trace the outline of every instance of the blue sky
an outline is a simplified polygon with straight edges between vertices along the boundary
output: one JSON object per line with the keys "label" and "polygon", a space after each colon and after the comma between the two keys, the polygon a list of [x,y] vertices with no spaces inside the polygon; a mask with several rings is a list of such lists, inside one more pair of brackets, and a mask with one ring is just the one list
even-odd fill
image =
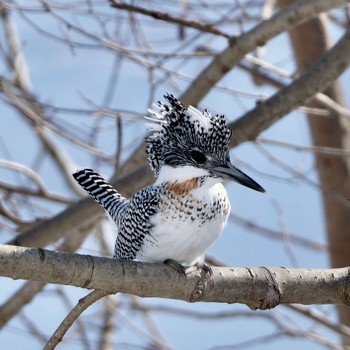
{"label": "blue sky", "polygon": [[[246,143],[232,150],[231,160],[265,187],[268,192],[264,195],[235,184],[226,185],[230,197],[233,213],[254,223],[279,231],[284,231],[321,243],[326,243],[326,239],[319,191],[298,180],[290,181],[291,175],[266,156],[261,149],[252,143]],[[19,16],[15,15],[34,93],[41,102],[68,108],[90,109],[93,104],[101,105],[106,94],[107,82],[114,67],[115,57],[111,52],[101,51],[92,48],[71,50],[65,45],[53,41],[37,33]],[[193,304],[169,300],[150,299],[144,301],[145,305],[171,307],[206,313],[243,311],[247,313],[244,317],[219,320],[199,320],[195,318],[174,316],[161,312],[155,312],[154,317],[161,331],[174,349],[230,349],[229,345],[247,341],[252,338],[271,334],[277,331],[275,325],[259,316],[252,317],[247,307],[239,305]],[[315,268],[328,268],[328,258],[326,252],[316,252],[299,246],[288,241],[288,235],[282,240],[272,240],[253,232],[232,219],[218,242],[210,249],[209,254],[225,264],[233,266],[277,266]],[[1,144],[0,158],[13,160],[30,167],[38,163],[37,171],[49,189],[54,192],[63,193],[73,198],[49,157],[40,158],[40,144],[25,121],[1,101],[4,121],[0,133]],[[143,114],[147,113],[149,94],[149,76],[146,70],[129,61],[122,61],[110,107],[130,110]],[[24,315],[32,319],[43,335],[50,335],[68,312],[57,295],[57,286],[47,286],[44,292],[23,310]],[[98,122],[96,117],[86,114],[57,113],[51,116],[60,124],[69,123],[73,132],[81,131],[82,140],[88,136],[91,125],[99,122],[101,130],[97,139],[96,145],[112,155],[116,147],[115,119],[105,117]],[[225,114],[229,120],[233,120],[255,106],[256,98],[213,90],[201,101],[201,105],[216,113]],[[311,145],[304,115],[299,111],[294,111],[263,133],[265,138],[305,145]],[[139,326],[147,332],[143,318],[138,313],[131,311],[127,306],[131,301],[124,296],[119,296],[123,302],[117,312],[117,343],[122,344],[117,348],[135,349],[146,342],[143,336],[134,332],[129,322]],[[21,318],[17,316],[0,332],[0,342],[5,350],[10,347],[36,349],[43,346],[28,333]],[[263,145],[275,157],[303,173],[317,184],[317,179],[312,154]],[[291,51],[286,35],[280,35],[267,44],[263,59],[291,72],[294,68]],[[107,177],[111,175],[113,170],[109,163],[96,163],[95,158],[54,134],[54,139],[69,156],[73,165],[77,168],[88,166],[100,171]],[[218,85],[234,90],[248,92],[257,96],[269,96],[274,90],[265,86],[256,87],[250,77],[238,68],[234,68]],[[131,120],[124,121],[123,145],[125,149],[123,160],[141,143],[146,132],[145,122],[137,116]],[[253,348],[260,349],[293,349],[298,346],[309,349],[322,349],[321,345],[305,339],[276,337],[275,341],[263,342]],[[156,27],[146,29],[144,33],[155,49],[161,51],[170,51],[180,44],[173,39],[169,44],[166,39],[175,35],[173,29],[160,30]],[[312,329],[331,339],[338,339],[334,335],[282,307],[269,311],[282,319],[289,317],[304,330]],[[155,99],[162,99],[162,95],[167,92],[179,95],[189,83],[177,78],[171,83],[166,80],[155,88]],[[189,76],[195,76],[211,59],[205,58],[181,65],[175,60],[167,65]],[[94,328],[99,327],[95,315],[100,309],[101,302],[83,314],[89,328],[89,339],[94,349],[98,340]],[[1,278],[0,283],[0,302],[4,301],[23,283]],[[38,25],[51,32],[60,33],[60,26],[47,15],[33,15]],[[61,345],[62,349],[82,349],[78,334],[73,331],[67,335],[68,342]],[[34,201],[38,207],[35,211],[53,215],[63,209],[63,205],[51,205],[47,207],[41,201]],[[98,255],[96,233],[86,241],[80,252]],[[72,304],[86,294],[86,290],[63,286]],[[347,100],[349,100],[349,71],[341,78]],[[14,181],[13,173],[0,168],[0,178],[7,181]],[[224,40],[209,42],[211,48],[218,51],[224,47]],[[336,27],[331,28],[332,37],[336,40],[342,32]],[[0,67],[2,76],[10,77],[8,69],[2,63]],[[2,229],[1,233],[4,243],[12,234]],[[326,311],[334,318],[335,313],[332,307],[325,307]],[[83,22],[86,28],[93,30],[94,23]],[[194,35],[194,31],[188,30],[187,36]],[[206,44],[207,36],[203,36],[202,43]],[[113,242],[113,231],[109,234]],[[135,43],[130,42],[130,47],[134,47]]]}

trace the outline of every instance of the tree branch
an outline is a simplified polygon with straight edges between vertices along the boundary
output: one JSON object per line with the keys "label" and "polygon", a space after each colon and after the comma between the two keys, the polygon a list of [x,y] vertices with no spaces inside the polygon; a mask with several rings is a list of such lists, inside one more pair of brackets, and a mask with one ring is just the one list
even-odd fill
{"label": "tree branch", "polygon": [[277,93],[264,102],[258,103],[256,107],[229,125],[235,132],[234,136],[231,140],[230,147],[234,147],[243,142],[250,140],[255,140],[258,135],[282,117],[311,98],[317,93],[323,90],[337,79],[350,65],[350,30],[347,30],[343,36],[334,47],[325,54],[308,70],[292,83],[278,91]]}
{"label": "tree branch", "polygon": [[[79,201],[49,220],[43,222],[19,235],[15,238],[9,241],[8,244],[22,246],[41,247],[56,241],[60,238],[67,236],[73,229],[81,229],[96,221],[97,217],[103,215],[104,211],[91,197],[85,197]],[[113,185],[120,190],[120,189],[124,189],[123,194],[126,196],[131,196],[134,192],[135,186],[144,186],[148,185],[148,179],[147,174],[150,174],[150,170],[148,165],[144,165],[131,174],[127,175],[122,178],[117,180]]]}
{"label": "tree branch", "polygon": [[51,283],[69,285],[90,289],[100,289],[113,293],[120,292],[137,295],[143,297],[155,297],[177,299],[192,302],[201,301],[205,302],[238,303],[246,304],[253,309],[269,309],[281,304],[297,303],[304,304],[341,304],[350,305],[350,268],[330,269],[294,269],[257,267],[253,268],[239,267],[213,267],[213,275],[209,279],[195,267],[186,268],[186,276],[179,274],[170,266],[163,264],[153,264],[134,262],[119,262],[113,259],[50,251],[49,250],[0,245],[0,275],[16,279],[27,279]]}
{"label": "tree branch", "polygon": [[196,105],[224,75],[228,72],[248,53],[254,50],[256,47],[264,45],[270,39],[285,31],[288,31],[300,24],[305,22],[319,15],[320,13],[328,11],[333,8],[347,4],[348,0],[326,0],[322,1],[316,0],[310,0],[308,1],[298,1],[278,12],[267,21],[262,22],[251,30],[245,33],[231,43],[225,50],[215,57],[211,63],[201,72],[181,97],[182,103]]}
{"label": "tree branch", "polygon": [[169,23],[173,23],[188,27],[199,30],[199,31],[204,32],[211,33],[217,35],[223,36],[227,38],[231,38],[229,34],[223,32],[216,28],[215,24],[203,23],[198,21],[185,19],[180,17],[172,16],[167,13],[162,12],[158,11],[150,10],[149,9],[120,2],[116,0],[110,0],[112,7],[119,9],[141,14],[147,16],[151,17],[157,20],[165,21]]}
{"label": "tree branch", "polygon": [[61,342],[64,336],[68,330],[78,318],[87,308],[100,299],[110,294],[109,292],[101,290],[95,290],[89,294],[85,297],[79,300],[77,304],[71,311],[56,330],[50,338],[46,345],[45,344],[44,350],[51,350],[56,348],[56,345]]}
{"label": "tree branch", "polygon": [[[16,88],[3,89],[5,83],[1,82],[1,91],[13,102],[13,106],[28,120],[31,126],[35,129],[38,136],[52,158],[57,164],[59,169],[65,174],[64,178],[69,186],[76,192],[80,191],[75,182],[70,180],[71,166],[72,162],[68,156],[57,146],[44,123],[45,112],[34,96],[32,90],[28,67],[21,46],[15,23],[9,14],[9,10],[5,7],[1,7],[0,12],[3,22],[10,53],[8,61],[14,75],[13,84]],[[23,98],[21,103],[15,103],[16,100],[14,90],[17,90],[20,94],[30,98]],[[37,115],[37,120],[30,119],[30,114]]]}
{"label": "tree branch", "polygon": [[[18,314],[21,309],[26,305],[31,302],[36,295],[44,288],[45,282],[32,281],[30,280],[19,289],[4,302],[0,307],[0,329],[2,329],[7,323],[13,317]],[[58,250],[74,253],[81,245],[88,235],[90,229],[86,227],[86,230],[78,230],[75,234],[68,236],[58,248]]]}

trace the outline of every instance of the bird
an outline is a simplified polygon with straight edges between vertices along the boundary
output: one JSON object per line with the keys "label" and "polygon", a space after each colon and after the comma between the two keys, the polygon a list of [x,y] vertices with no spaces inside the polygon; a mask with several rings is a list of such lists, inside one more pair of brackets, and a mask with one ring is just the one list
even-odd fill
{"label": "bird", "polygon": [[170,93],[163,96],[168,103],[157,102],[149,109],[150,115],[146,117],[150,133],[145,139],[149,165],[156,178],[154,184],[140,190],[129,199],[125,198],[104,179],[92,169],[83,169],[73,174],[75,179],[85,191],[101,205],[115,224],[117,229],[117,236],[114,249],[114,258],[123,261],[135,261],[154,263],[167,263],[174,267],[187,265],[202,268],[211,274],[213,269],[205,262],[206,252],[220,236],[226,226],[230,210],[230,203],[223,182],[233,181],[259,192],[265,192],[264,188],[251,178],[233,165],[230,160],[229,148],[232,132],[228,126],[224,115],[213,115],[206,109],[202,112],[192,106],[186,107]]}

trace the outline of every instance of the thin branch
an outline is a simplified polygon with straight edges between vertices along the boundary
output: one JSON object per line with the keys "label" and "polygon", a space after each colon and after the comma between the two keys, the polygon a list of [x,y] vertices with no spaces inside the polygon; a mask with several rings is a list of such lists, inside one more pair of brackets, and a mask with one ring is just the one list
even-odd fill
{"label": "thin branch", "polygon": [[48,192],[47,190],[43,191],[42,189],[34,190],[30,189],[26,187],[12,185],[4,182],[0,181],[0,189],[6,192],[10,193],[14,193],[26,196],[31,196],[53,201],[65,204],[72,204],[74,199],[70,199],[63,195],[56,193]]}
{"label": "thin branch", "polygon": [[[230,213],[229,220],[231,220],[237,224],[245,227],[249,229],[249,233],[253,233],[255,230],[259,235],[280,241],[284,238],[281,232],[277,230],[274,230],[259,224],[252,220],[245,219],[233,213]],[[327,251],[328,247],[327,244],[322,243],[314,241],[298,235],[288,232],[287,231],[288,238],[290,242],[301,247],[302,247],[316,251],[322,252]]]}
{"label": "thin branch", "polygon": [[0,197],[0,215],[8,219],[14,223],[21,226],[30,225],[33,223],[31,220],[25,220],[20,217],[7,208],[7,207],[4,200],[3,200],[1,196]]}
{"label": "thin branch", "polygon": [[132,304],[133,302],[133,307],[137,308],[140,311],[144,318],[146,324],[149,329],[150,334],[154,335],[153,336],[153,341],[154,347],[155,347],[160,350],[163,350],[170,349],[170,347],[163,335],[156,322],[151,312],[146,308],[142,306],[142,301],[139,297],[131,296]]}
{"label": "thin branch", "polygon": [[[97,220],[99,216],[105,215],[104,211],[101,207],[97,205],[93,199],[89,197],[85,197],[51,219],[41,223],[19,235],[8,243],[21,246],[33,246],[35,247],[44,246],[56,241],[61,238],[68,235],[73,229],[81,229],[92,224]],[[148,183],[148,178],[147,174],[151,174],[148,165],[146,165],[118,180],[115,184],[122,194],[130,197],[136,190],[135,186],[145,187]]]}
{"label": "thin branch", "polygon": [[10,169],[15,170],[26,175],[28,177],[34,182],[36,183],[40,192],[46,192],[45,186],[43,182],[39,176],[35,171],[28,167],[20,163],[8,160],[0,159],[0,167],[2,167]]}
{"label": "thin branch", "polygon": [[[292,80],[294,78],[292,74],[270,63],[248,54],[245,58],[245,60],[255,65],[254,67],[250,67],[244,63],[239,64],[240,68],[244,69],[257,76],[256,79],[259,85],[261,80],[266,82],[279,89],[285,87],[285,84],[263,73],[262,70],[268,71],[273,73],[283,78],[287,78]],[[319,91],[312,99],[316,101],[322,105],[329,110],[333,111],[342,116],[350,117],[350,110],[344,107],[335,101],[325,94]],[[308,107],[299,107],[302,108],[310,108]],[[314,111],[317,108],[313,108]]]}
{"label": "thin branch", "polygon": [[350,150],[343,149],[331,147],[317,146],[304,146],[296,144],[278,140],[274,140],[263,137],[259,137],[257,140],[258,143],[260,143],[282,147],[295,150],[295,151],[310,152],[321,154],[325,154],[340,157],[350,157]]}
{"label": "thin branch", "polygon": [[[81,349],[88,350],[93,350],[92,345],[90,341],[89,340],[90,327],[87,327],[87,325],[83,320],[78,318],[75,323],[76,335],[79,339],[81,343]],[[71,312],[73,305],[70,299],[70,294],[68,290],[62,286],[58,285],[55,289],[55,291],[59,297],[62,303],[65,307],[66,312]],[[45,345],[47,342],[47,337],[45,340]]]}
{"label": "thin branch", "polygon": [[[21,104],[22,108],[15,107],[25,116],[28,118],[31,112],[32,114],[43,116],[44,112],[31,93],[31,84],[28,67],[21,46],[19,36],[17,32],[15,23],[11,18],[8,10],[4,6],[1,11],[5,28],[6,37],[10,50],[10,64],[13,71],[16,86],[22,93],[22,95],[30,96],[30,99],[24,99],[25,103]],[[36,129],[36,132],[43,144],[49,152],[53,159],[57,164],[62,172],[66,175],[65,180],[70,179],[71,170],[68,164],[72,164],[70,157],[61,150],[56,144],[49,133],[46,127],[39,122],[31,120],[31,126]],[[67,181],[71,188],[75,190],[78,188],[73,181]],[[10,89],[4,92],[9,93],[9,97],[15,99],[14,95],[11,96],[14,89]],[[24,112],[25,108],[28,112]]]}
{"label": "thin branch", "polygon": [[317,101],[325,107],[333,111],[339,115],[340,116],[350,117],[350,110],[344,107],[325,94],[321,93],[317,93],[319,94],[316,94],[315,99]]}
{"label": "thin branch", "polygon": [[259,143],[257,145],[257,149],[263,154],[272,162],[278,165],[282,169],[293,175],[293,176],[308,185],[335,199],[337,202],[341,203],[346,207],[350,208],[350,204],[348,199],[342,194],[337,193],[333,191],[326,189],[319,184],[313,180],[309,178],[304,174],[286,163],[285,160],[281,160],[275,156]]}
{"label": "thin branch", "polygon": [[102,326],[100,330],[99,341],[98,349],[103,350],[109,350],[113,349],[113,345],[115,341],[117,328],[116,327],[115,312],[117,307],[117,303],[111,294],[104,299],[104,304],[102,318]]}
{"label": "thin branch", "polygon": [[209,33],[222,36],[228,38],[232,37],[228,34],[223,32],[218,29],[212,24],[200,22],[193,20],[189,20],[182,17],[171,16],[167,13],[151,10],[137,6],[132,5],[120,2],[116,0],[110,0],[112,7],[122,10],[124,10],[140,14],[151,17],[157,20],[166,21],[164,22],[179,24],[179,25],[196,29],[202,32]]}
{"label": "thin branch", "polygon": [[19,37],[15,23],[11,18],[9,11],[6,7],[1,7],[0,12],[4,28],[5,34],[9,48],[10,54],[8,61],[9,65],[10,65],[14,75],[14,79],[20,87],[27,91],[31,90],[31,84],[29,76],[29,72],[24,55],[23,54]]}
{"label": "thin branch", "polygon": [[284,306],[315,321],[319,324],[321,324],[325,327],[328,328],[344,337],[344,336],[350,339],[350,328],[344,325],[332,321],[327,317],[323,314],[312,309],[305,307],[301,305],[286,305]]}
{"label": "thin branch", "polygon": [[28,317],[27,315],[26,317],[25,313],[21,313],[20,315],[19,313],[19,317],[22,322],[26,327],[31,336],[32,337],[37,339],[41,344],[45,344],[46,342],[47,336],[44,334],[43,333],[40,326],[35,324],[33,320],[29,317],[33,315],[30,312]]}
{"label": "thin branch", "polygon": [[101,290],[95,290],[83,298],[79,300],[77,304],[66,317],[50,338],[46,345],[45,344],[44,350],[50,350],[55,349],[57,345],[61,342],[64,336],[69,329],[74,323],[77,319],[87,308],[100,299],[110,294],[109,292]]}
{"label": "thin branch", "polygon": [[[51,153],[55,151],[55,158],[60,158],[60,162],[62,161],[65,165],[64,173],[69,178],[71,174],[73,165],[68,156],[56,147],[49,131],[53,132],[67,141],[104,159],[111,160],[111,156],[105,152],[84,142],[79,140],[75,135],[71,135],[61,129],[48,120],[48,118],[43,118],[42,115],[44,112],[38,102],[32,99],[32,97],[25,94],[21,96],[21,93],[17,96],[11,83],[4,78],[0,77],[1,86],[0,91],[4,91],[4,92],[8,98],[6,101],[15,108],[30,121],[32,125],[36,127],[37,132],[43,137],[47,148]],[[35,104],[39,110],[37,112],[31,104]],[[50,141],[50,148],[46,143]]]}

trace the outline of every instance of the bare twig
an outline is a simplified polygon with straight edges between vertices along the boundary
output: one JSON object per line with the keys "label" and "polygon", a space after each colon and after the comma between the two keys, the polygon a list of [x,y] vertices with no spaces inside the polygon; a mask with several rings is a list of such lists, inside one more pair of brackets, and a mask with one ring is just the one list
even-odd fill
{"label": "bare twig", "polygon": [[[27,117],[31,114],[44,115],[43,111],[40,105],[35,101],[34,97],[31,93],[31,84],[29,74],[29,70],[26,63],[15,24],[12,20],[6,8],[5,7],[0,10],[4,21],[6,36],[10,49],[10,65],[13,71],[14,79],[19,90],[22,90],[24,96],[31,96],[30,100],[26,100],[26,104],[21,104],[21,108],[17,107],[22,114]],[[45,127],[39,122],[31,120],[31,125],[36,128],[37,134],[55,161],[66,176],[65,178],[68,179],[70,178],[66,175],[72,173],[69,164],[72,164],[68,156],[61,151],[53,141]],[[70,184],[72,189],[77,189],[76,184],[72,181],[67,180],[68,184]],[[8,93],[14,93],[10,90],[7,90]],[[13,94],[11,98],[15,98]]]}
{"label": "bare twig", "polygon": [[[261,79],[270,84],[280,89],[281,88],[285,87],[285,84],[272,78],[271,76],[267,76],[263,74],[262,69],[273,73],[283,78],[287,78],[291,80],[295,78],[292,74],[272,64],[251,55],[246,55],[245,60],[254,64],[258,69],[253,70],[253,74],[258,76],[259,82]],[[329,110],[333,111],[343,116],[350,117],[350,111],[335,101],[325,94],[319,91],[313,98],[313,100],[320,102],[323,106]],[[240,67],[246,70],[250,69],[244,63],[240,63]]]}
{"label": "bare twig", "polygon": [[278,140],[274,140],[259,136],[257,140],[258,143],[262,143],[264,144],[277,146],[292,149],[296,151],[309,152],[329,155],[341,157],[350,157],[350,150],[341,149],[329,147],[319,146],[304,146],[296,144]]}
{"label": "bare twig", "polygon": [[[87,350],[92,350],[92,347],[89,341],[89,329],[88,329],[86,324],[85,323],[82,319],[77,318],[75,322],[75,326],[77,331],[76,333],[77,333],[81,343],[82,349]],[[69,291],[68,291],[63,287],[65,286],[57,286],[55,291],[64,305],[66,309],[66,312],[70,312],[72,310],[73,306],[73,305],[69,297]],[[45,342],[46,343],[47,342],[47,338],[46,337]]]}
{"label": "bare twig", "polygon": [[170,347],[167,343],[157,324],[156,323],[154,318],[150,311],[146,308],[142,306],[142,299],[141,301],[139,297],[131,296],[132,302],[134,307],[138,308],[141,312],[145,320],[150,332],[153,336],[153,342],[155,347],[160,350],[170,349]]}
{"label": "bare twig", "polygon": [[[264,236],[272,239],[279,240],[283,239],[282,234],[280,231],[275,230],[262,226],[251,220],[245,219],[231,212],[229,219],[231,220],[239,225],[244,226],[249,229],[249,233],[257,231],[258,235]],[[302,247],[314,250],[315,251],[326,251],[328,247],[324,244],[310,240],[304,237],[300,237],[295,234],[288,232],[287,234],[289,239],[291,243],[296,244]]]}
{"label": "bare twig", "polygon": [[104,304],[102,318],[102,326],[100,331],[99,342],[99,350],[109,350],[113,349],[113,344],[115,340],[116,336],[116,332],[115,311],[117,306],[112,295],[108,295],[104,300]]}
{"label": "bare twig", "polygon": [[48,190],[43,191],[43,189],[33,190],[32,189],[20,186],[17,186],[0,181],[0,187],[4,192],[20,194],[24,196],[31,196],[49,200],[57,202],[64,204],[72,204],[74,199],[70,199],[65,196],[61,195],[61,194],[49,192]]}
{"label": "bare twig", "polygon": [[313,320],[320,324],[345,337],[350,338],[350,328],[344,325],[334,322],[323,314],[313,309],[300,305],[288,305],[284,306]]}
{"label": "bare twig", "polygon": [[44,348],[46,350],[55,349],[57,345],[61,342],[64,336],[69,329],[74,323],[77,319],[87,308],[100,299],[110,294],[109,292],[101,290],[95,290],[89,294],[85,297],[79,300],[77,304],[66,317],[50,338]]}
{"label": "bare twig", "polygon": [[13,79],[17,82],[17,84],[27,91],[31,90],[31,84],[29,76],[29,72],[21,46],[16,26],[9,13],[9,10],[5,7],[1,7],[0,11],[3,21],[2,21],[4,28],[9,48],[10,54],[7,61],[10,66],[12,70],[14,75]]}
{"label": "bare twig", "polygon": [[40,192],[46,192],[45,186],[43,182],[39,176],[35,171],[28,167],[20,163],[2,159],[0,161],[0,167],[4,167],[10,169],[15,170],[26,175],[28,177],[37,185]]}
{"label": "bare twig", "polygon": [[196,29],[202,32],[209,33],[222,36],[230,39],[230,35],[226,34],[215,27],[215,25],[186,19],[182,17],[173,16],[163,12],[151,10],[137,6],[132,5],[120,2],[116,0],[110,0],[112,7],[122,10],[124,10],[140,14],[151,17],[157,20],[165,21],[169,23],[174,23],[183,26],[191,28]]}

